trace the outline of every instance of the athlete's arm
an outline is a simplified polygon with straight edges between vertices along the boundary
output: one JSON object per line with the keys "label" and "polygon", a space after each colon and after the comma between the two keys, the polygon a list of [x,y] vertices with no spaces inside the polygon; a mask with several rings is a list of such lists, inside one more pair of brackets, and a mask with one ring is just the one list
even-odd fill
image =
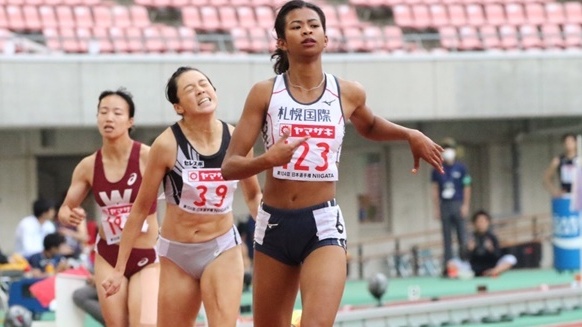
{"label": "athlete's arm", "polygon": [[358,132],[366,138],[377,141],[392,141],[397,140],[408,141],[414,158],[414,171],[418,170],[420,157],[428,163],[442,173],[443,172],[441,151],[443,151],[442,147],[434,142],[418,130],[408,128],[391,122],[374,114],[366,104],[366,94],[362,85],[358,83],[340,80],[340,88],[342,92],[341,96],[346,118],[350,120]]}
{"label": "athlete's arm", "polygon": [[228,180],[248,178],[270,168],[288,163],[291,159],[294,151],[306,138],[299,139],[292,142],[287,142],[287,136],[283,137],[267,151],[263,154],[257,157],[248,157],[247,155],[252,148],[256,140],[264,122],[273,86],[273,79],[254,84],[247,97],[241,118],[240,119],[238,125],[244,128],[235,128],[222,165],[222,174],[224,179]]}
{"label": "athlete's arm", "polygon": [[552,160],[549,165],[544,172],[543,181],[544,186],[551,195],[558,198],[561,194],[560,189],[555,186],[554,181],[559,163],[559,158],[555,156]]}
{"label": "athlete's arm", "polygon": [[62,224],[67,225],[78,226],[86,217],[85,211],[80,206],[83,201],[86,197],[91,188],[93,168],[94,168],[95,155],[93,155],[83,158],[75,168],[71,179],[71,183],[69,187],[65,198],[58,212],[58,219]]}
{"label": "athlete's arm", "polygon": [[152,203],[157,200],[157,193],[160,184],[168,168],[168,160],[173,152],[168,132],[168,129],[156,139],[149,151],[149,154],[141,185],[137,196],[122,232],[120,241],[117,261],[114,269],[115,273],[104,280],[101,286],[105,289],[107,297],[113,295],[119,290],[128,259],[136,240],[140,234],[143,224],[149,213]]}
{"label": "athlete's arm", "polygon": [[[254,219],[256,219],[258,211],[258,208],[262,199],[262,193],[257,176],[253,174],[253,176],[247,178],[240,181],[244,196],[245,201],[249,210],[249,212]],[[247,157],[252,159],[253,155],[254,155],[252,148]]]}

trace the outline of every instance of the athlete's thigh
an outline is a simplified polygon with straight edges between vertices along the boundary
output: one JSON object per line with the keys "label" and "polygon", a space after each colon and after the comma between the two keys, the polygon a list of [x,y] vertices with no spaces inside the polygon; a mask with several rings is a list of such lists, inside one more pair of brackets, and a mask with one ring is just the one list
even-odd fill
{"label": "athlete's thigh", "polygon": [[254,259],[253,278],[253,305],[254,327],[289,327],[299,285],[299,277],[300,267],[287,265],[256,250]]}
{"label": "athlete's thigh", "polygon": [[327,326],[332,327],[342,297],[346,279],[346,253],[343,247],[332,245],[327,245],[319,248],[313,251],[306,259],[302,267],[300,279],[300,284],[302,303],[302,314],[301,327],[307,327],[316,326],[320,327]]}
{"label": "athlete's thigh", "polygon": [[130,326],[135,327],[145,327],[156,326],[157,322],[157,308],[159,281],[159,263],[153,263],[131,276],[128,289],[128,303],[130,322]]}
{"label": "athlete's thigh", "polygon": [[108,327],[124,327],[128,326],[129,320],[129,314],[127,308],[128,286],[127,280],[124,279],[118,292],[114,295],[107,297],[101,283],[110,275],[114,272],[114,268],[102,257],[98,253],[95,258],[95,273],[94,277],[98,294],[99,301],[104,319]]}
{"label": "athlete's thigh", "polygon": [[192,327],[199,311],[201,299],[199,281],[189,275],[170,260],[164,257],[160,257],[160,279],[158,295],[158,327]]}
{"label": "athlete's thigh", "polygon": [[229,249],[221,254],[209,264],[205,268],[200,281],[202,298],[206,313],[211,326],[235,326],[240,312],[240,303],[242,294],[244,267],[240,245]]}

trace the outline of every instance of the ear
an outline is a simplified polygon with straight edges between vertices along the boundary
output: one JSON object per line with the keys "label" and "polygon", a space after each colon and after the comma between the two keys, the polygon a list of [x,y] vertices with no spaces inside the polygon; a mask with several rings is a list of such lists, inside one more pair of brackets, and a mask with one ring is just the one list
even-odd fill
{"label": "ear", "polygon": [[286,42],[284,39],[280,38],[278,38],[277,41],[277,48],[282,50],[283,51],[287,51]]}
{"label": "ear", "polygon": [[183,115],[184,113],[184,109],[178,104],[173,104],[174,109],[178,115]]}
{"label": "ear", "polygon": [[129,118],[129,123],[130,127],[133,127],[134,125],[134,117],[130,117],[132,118]]}
{"label": "ear", "polygon": [[328,39],[329,40],[327,35],[325,35],[324,38],[324,48],[326,48],[328,43]]}

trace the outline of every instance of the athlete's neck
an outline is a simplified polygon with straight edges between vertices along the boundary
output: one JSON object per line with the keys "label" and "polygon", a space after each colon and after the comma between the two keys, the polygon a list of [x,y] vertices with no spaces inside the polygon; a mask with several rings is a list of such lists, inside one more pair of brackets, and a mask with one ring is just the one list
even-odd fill
{"label": "athlete's neck", "polygon": [[222,133],[222,125],[220,121],[213,115],[206,117],[201,117],[203,116],[193,118],[191,117],[184,117],[179,123],[185,134],[196,141],[204,143],[210,143],[216,140]]}
{"label": "athlete's neck", "polygon": [[320,84],[322,80],[323,76],[323,71],[321,61],[317,60],[312,62],[290,62],[289,68],[286,73],[290,83],[294,85],[299,85],[303,88],[308,89],[312,88]]}
{"label": "athlete's neck", "polygon": [[132,145],[133,141],[127,134],[126,136],[113,139],[103,139],[102,154],[105,157],[113,159],[123,159],[123,160],[127,159],[128,154],[131,150]]}

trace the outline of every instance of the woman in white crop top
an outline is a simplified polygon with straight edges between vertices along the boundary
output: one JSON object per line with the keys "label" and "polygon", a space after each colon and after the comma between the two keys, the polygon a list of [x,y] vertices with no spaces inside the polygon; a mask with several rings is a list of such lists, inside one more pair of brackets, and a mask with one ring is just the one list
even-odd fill
{"label": "woman in white crop top", "polygon": [[[265,171],[263,206],[264,212],[259,211],[255,236],[255,255],[253,273],[253,310],[255,327],[289,327],[297,291],[301,291],[302,309],[301,326],[332,326],[341,300],[346,276],[345,234],[341,213],[335,204],[336,181],[335,168],[341,145],[336,143],[338,135],[343,135],[343,121],[348,119],[362,136],[375,141],[408,141],[414,160],[413,172],[418,171],[420,158],[442,172],[441,147],[419,131],[400,126],[375,115],[366,105],[366,93],[359,83],[336,78],[339,94],[329,88],[332,75],[324,74],[321,59],[328,40],[325,31],[325,15],[318,6],[304,1],[294,0],[283,5],[276,18],[274,28],[277,34],[277,49],[271,58],[277,59],[273,68],[278,77],[258,82],[250,90],[238,125],[245,128],[235,130],[222,167],[224,179],[242,179]],[[315,245],[305,242],[306,257],[288,257],[277,249],[299,252],[294,243],[306,233],[313,233],[313,228],[317,229]],[[266,153],[250,159],[247,154],[262,131]],[[301,230],[297,237],[287,237],[288,233],[279,233],[278,241],[269,237],[285,223],[289,232]],[[338,119],[338,113],[326,110],[339,103],[343,119]],[[331,215],[337,215],[336,232],[329,228],[334,226]],[[292,228],[293,221],[311,228]],[[320,229],[325,230],[329,238],[321,237]],[[287,98],[287,103],[281,103],[281,93]],[[306,208],[315,208],[312,213],[301,211]]]}

